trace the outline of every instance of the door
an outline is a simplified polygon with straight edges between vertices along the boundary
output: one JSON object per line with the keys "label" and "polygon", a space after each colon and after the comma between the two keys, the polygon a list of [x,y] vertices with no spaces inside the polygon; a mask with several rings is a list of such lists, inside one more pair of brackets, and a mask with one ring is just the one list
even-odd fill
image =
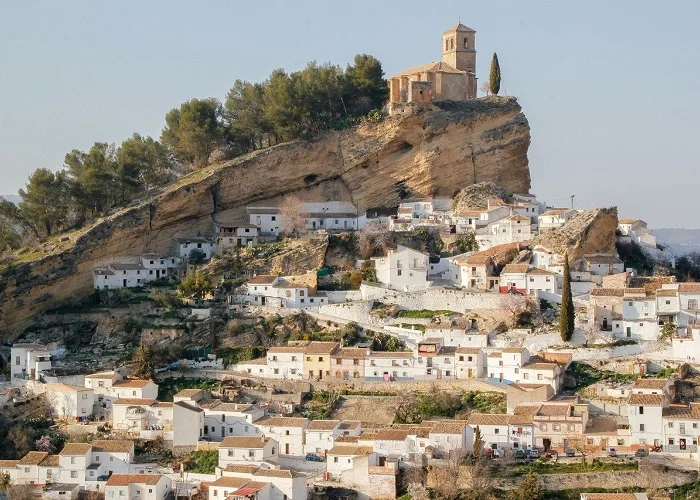
{"label": "door", "polygon": [[221,436],[222,438],[225,437],[225,428],[223,425],[221,428]]}
{"label": "door", "polygon": [[605,319],[603,320],[603,324],[602,328],[603,330],[607,330],[608,326],[608,322],[607,319]]}
{"label": "door", "polygon": [[551,439],[543,439],[543,446],[545,451],[549,451],[551,447]]}
{"label": "door", "polygon": [[631,337],[631,327],[628,326],[626,329],[626,335],[627,337]]}
{"label": "door", "polygon": [[160,276],[160,270],[156,270],[156,278],[157,280]]}
{"label": "door", "polygon": [[472,368],[468,368],[468,378],[473,378],[473,370]]}
{"label": "door", "polygon": [[123,279],[123,287],[127,287],[127,279]]}
{"label": "door", "polygon": [[289,443],[286,443],[285,446],[285,454],[288,455],[290,454],[290,447]]}

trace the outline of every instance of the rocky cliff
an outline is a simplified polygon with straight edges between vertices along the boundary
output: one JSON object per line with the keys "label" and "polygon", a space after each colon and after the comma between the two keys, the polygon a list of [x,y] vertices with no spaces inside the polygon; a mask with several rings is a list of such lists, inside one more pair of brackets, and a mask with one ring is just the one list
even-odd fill
{"label": "rocky cliff", "polygon": [[16,333],[23,322],[40,312],[92,292],[92,267],[111,260],[148,251],[171,252],[173,236],[211,234],[213,215],[243,219],[245,206],[252,203],[274,202],[286,195],[293,194],[308,200],[342,200],[355,202],[360,211],[375,208],[390,208],[409,197],[454,196],[462,187],[481,182],[493,182],[511,192],[529,192],[530,182],[527,153],[531,138],[528,123],[515,98],[492,98],[460,103],[444,103],[441,107],[392,117],[377,123],[367,123],[348,130],[328,133],[312,141],[297,141],[280,145],[201,170],[126,208],[117,211],[81,231],[64,236],[30,256],[25,255],[26,262],[5,270],[0,278],[0,331],[7,335]]}
{"label": "rocky cliff", "polygon": [[565,225],[560,228],[542,233],[533,240],[533,247],[542,246],[561,255],[568,253],[571,262],[585,255],[596,254],[616,254],[615,241],[615,233],[618,223],[617,207],[609,207],[583,211],[570,218]]}

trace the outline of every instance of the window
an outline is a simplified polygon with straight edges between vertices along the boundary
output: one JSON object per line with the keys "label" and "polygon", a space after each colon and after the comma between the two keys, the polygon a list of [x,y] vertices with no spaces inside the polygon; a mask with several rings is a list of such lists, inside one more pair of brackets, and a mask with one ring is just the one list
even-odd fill
{"label": "window", "polygon": [[459,361],[462,362],[464,361],[464,356],[459,356]]}
{"label": "window", "polygon": [[292,356],[291,359],[291,361],[297,361],[297,357],[296,356]]}
{"label": "window", "polygon": [[77,478],[78,476],[78,472],[76,471],[71,471],[71,478]]}
{"label": "window", "polygon": [[248,455],[248,457],[253,458],[255,457],[255,451],[253,450],[249,450]]}
{"label": "window", "polygon": [[537,380],[543,380],[543,376],[542,374],[538,374],[537,376]]}
{"label": "window", "polygon": [[87,393],[82,393],[82,399],[86,400],[87,398]]}
{"label": "window", "polygon": [[547,424],[540,424],[540,430],[545,431],[547,431]]}
{"label": "window", "polygon": [[230,449],[228,451],[228,455],[229,457],[233,457],[234,455],[234,451]]}
{"label": "window", "polygon": [[320,362],[321,362],[325,359],[323,357],[319,357],[318,360]]}
{"label": "window", "polygon": [[560,425],[558,424],[553,424],[553,431],[560,431],[561,429],[560,430]]}
{"label": "window", "polygon": [[276,221],[276,216],[271,216],[271,221]]}
{"label": "window", "polygon": [[398,269],[397,272],[397,276],[401,276],[402,274],[402,270]]}
{"label": "window", "polygon": [[644,414],[644,408],[643,406],[639,406],[638,411],[639,414],[642,415]]}
{"label": "window", "polygon": [[524,373],[523,375],[523,379],[529,379],[529,373]]}
{"label": "window", "polygon": [[290,431],[288,430],[286,430],[285,433],[285,435],[289,436],[290,435]]}
{"label": "window", "polygon": [[644,424],[640,424],[639,426],[639,430],[640,432],[644,432],[645,430],[645,426]]}
{"label": "window", "polygon": [[25,467],[24,470],[25,473],[29,473],[30,472],[30,468],[29,467]]}
{"label": "window", "polygon": [[668,444],[670,445],[674,445],[675,441],[674,442],[674,438],[669,438],[668,440]]}
{"label": "window", "polygon": [[673,428],[674,426],[674,424],[671,420],[668,424],[668,428]]}
{"label": "window", "polygon": [[71,462],[69,463],[74,464],[76,463],[76,459],[75,457],[71,457]]}
{"label": "window", "polygon": [[334,463],[338,463],[339,458],[338,457],[334,457]]}
{"label": "window", "polygon": [[500,430],[501,429],[497,428],[494,430],[494,434],[499,434]]}
{"label": "window", "polygon": [[501,360],[500,359],[499,364],[500,365],[497,365],[502,367],[503,365],[503,361]]}

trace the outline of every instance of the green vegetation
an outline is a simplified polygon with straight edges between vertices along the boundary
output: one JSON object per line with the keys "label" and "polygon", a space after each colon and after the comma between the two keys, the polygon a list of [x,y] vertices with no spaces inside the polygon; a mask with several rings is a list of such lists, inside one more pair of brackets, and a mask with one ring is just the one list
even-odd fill
{"label": "green vegetation", "polygon": [[[11,419],[8,411],[0,414],[0,442],[4,443],[0,451],[0,459],[20,459],[31,451],[44,451],[54,454],[59,452],[67,440],[67,436],[61,432],[51,428],[52,421],[44,417]],[[39,411],[45,411],[47,408],[40,408]]]}
{"label": "green vegetation", "polygon": [[135,377],[145,379],[152,379],[154,375],[154,371],[152,351],[151,347],[141,342],[138,347],[134,352],[132,361],[133,365],[132,375]]}
{"label": "green vegetation", "polygon": [[628,243],[616,242],[616,249],[620,259],[624,262],[625,268],[634,268],[642,275],[646,274],[649,275],[653,274],[655,263],[641,248],[637,243],[632,241]]}
{"label": "green vegetation", "polygon": [[492,95],[496,95],[500,92],[501,78],[501,72],[497,54],[494,52],[491,63],[489,77],[489,89]]}
{"label": "green vegetation", "polygon": [[483,413],[506,413],[506,402],[504,393],[475,391],[470,391],[463,393],[453,393],[441,391],[436,387],[428,393],[421,392],[408,395],[400,402],[396,410],[394,419],[395,423],[419,423],[426,419],[437,418],[457,418],[461,416],[465,416],[472,411]]}
{"label": "green vegetation", "polygon": [[636,374],[620,374],[612,371],[595,368],[588,364],[574,361],[567,370],[566,377],[572,383],[567,383],[567,389],[578,391],[595,383],[601,381],[624,382],[633,381],[640,377]]}
{"label": "green vegetation", "polygon": [[334,411],[340,401],[341,395],[339,391],[320,391],[307,394],[305,399],[299,412],[301,416],[314,420],[321,419],[327,419],[331,418]]}
{"label": "green vegetation", "polygon": [[158,380],[159,390],[159,400],[168,402],[173,400],[173,395],[184,389],[192,388],[197,389],[213,390],[217,388],[219,384],[218,381],[211,379],[185,378],[178,378],[170,377],[164,379]]}
{"label": "green vegetation", "polygon": [[392,324],[393,327],[412,329],[424,332],[426,328],[426,325],[420,324],[400,323],[396,323],[398,324]]}
{"label": "green vegetation", "polygon": [[456,247],[459,253],[464,253],[478,250],[478,244],[476,240],[475,233],[474,231],[470,231],[465,234],[459,237],[456,244]]}
{"label": "green vegetation", "polygon": [[581,493],[622,493],[645,492],[644,488],[638,487],[634,487],[628,488],[622,487],[610,489],[592,487],[590,488],[586,488],[563,490],[544,490],[541,494],[540,500],[580,500],[581,496]]}
{"label": "green vegetation", "polygon": [[184,297],[201,300],[207,297],[214,289],[213,285],[209,276],[202,271],[198,269],[184,278],[178,287],[179,293]]}
{"label": "green vegetation", "polygon": [[532,473],[530,473],[521,481],[515,489],[510,491],[507,497],[510,500],[540,500],[542,497],[542,491],[538,485],[536,475]]}
{"label": "green vegetation", "polygon": [[213,450],[211,451],[195,451],[190,458],[189,466],[191,471],[195,473],[208,474],[214,474],[216,467],[218,464],[218,450]]}
{"label": "green vegetation", "polygon": [[240,362],[246,361],[259,358],[266,356],[266,349],[262,346],[256,346],[254,347],[219,348],[216,353],[217,357],[223,359],[224,368],[227,368]]}
{"label": "green vegetation", "polygon": [[630,471],[637,470],[638,466],[638,461],[618,462],[603,462],[594,458],[593,463],[573,462],[566,463],[540,459],[526,464],[520,464],[511,468],[512,475],[549,474],[591,473],[596,472],[623,471]]}
{"label": "green vegetation", "polygon": [[[166,115],[160,141],[136,133],[118,145],[95,141],[88,151],[73,150],[66,154],[61,170],[41,168],[31,174],[24,189],[20,191],[22,201],[10,224],[3,223],[0,228],[0,251],[6,248],[16,249],[20,242],[13,227],[17,221],[28,222],[27,227],[37,235],[47,237],[58,232],[80,227],[92,218],[106,214],[139,198],[142,194],[171,182],[182,172],[194,168],[199,168],[287,140],[309,138],[323,130],[344,128],[362,122],[377,122],[381,117],[379,110],[386,101],[388,90],[381,63],[371,55],[358,54],[346,69],[330,64],[309,63],[305,69],[287,74],[283,69],[276,69],[264,83],[253,83],[236,80],[223,105],[215,98],[192,99],[170,110]],[[197,178],[196,172],[189,180]]]}
{"label": "green vegetation", "polygon": [[405,343],[398,338],[382,332],[371,332],[368,336],[372,338],[372,349],[375,351],[379,351],[402,352],[405,348]]}
{"label": "green vegetation", "polygon": [[435,316],[445,316],[460,315],[460,313],[454,311],[448,310],[429,310],[424,309],[420,310],[400,310],[396,315],[397,318],[429,319]]}
{"label": "green vegetation", "polygon": [[564,259],[563,275],[562,300],[560,311],[559,326],[560,334],[563,341],[569,341],[573,333],[575,324],[575,314],[572,294],[571,289],[571,278],[569,269],[568,254],[565,254]]}

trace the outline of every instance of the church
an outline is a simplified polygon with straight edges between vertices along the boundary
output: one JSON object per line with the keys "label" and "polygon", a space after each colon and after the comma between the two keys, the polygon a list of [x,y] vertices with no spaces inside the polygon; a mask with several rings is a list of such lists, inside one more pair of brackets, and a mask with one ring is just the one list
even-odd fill
{"label": "church", "polygon": [[428,104],[434,101],[449,100],[464,100],[476,98],[477,82],[475,74],[476,62],[475,37],[476,31],[459,23],[443,33],[442,40],[442,60],[438,62],[433,62],[405,70],[389,78],[390,101],[389,108],[391,112],[402,104]]}

